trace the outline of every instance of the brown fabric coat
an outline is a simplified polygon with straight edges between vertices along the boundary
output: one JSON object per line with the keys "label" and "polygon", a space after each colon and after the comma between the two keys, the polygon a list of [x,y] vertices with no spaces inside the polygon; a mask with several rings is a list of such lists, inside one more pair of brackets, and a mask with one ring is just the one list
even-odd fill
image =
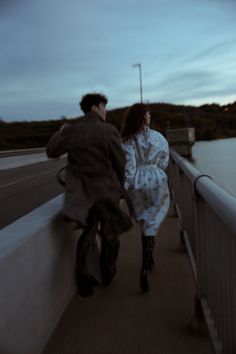
{"label": "brown fabric coat", "polygon": [[107,237],[112,238],[131,227],[131,222],[129,218],[119,207],[119,202],[121,195],[121,184],[123,184],[125,163],[125,156],[121,144],[121,138],[116,128],[112,125],[103,121],[97,113],[91,112],[81,119],[78,123],[65,126],[62,131],[57,131],[50,139],[47,146],[47,156],[56,158],[68,152],[66,175],[66,184],[64,208],[64,215],[68,218],[77,222],[83,227],[85,227],[89,211],[95,207],[100,219],[102,223],[103,230]]}

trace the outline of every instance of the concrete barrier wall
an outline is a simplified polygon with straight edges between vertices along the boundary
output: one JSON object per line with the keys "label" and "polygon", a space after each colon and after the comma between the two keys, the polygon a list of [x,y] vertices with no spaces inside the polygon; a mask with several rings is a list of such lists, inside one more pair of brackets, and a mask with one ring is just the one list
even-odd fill
{"label": "concrete barrier wall", "polygon": [[32,154],[41,153],[46,151],[46,148],[44,147],[42,148],[37,148],[23,149],[5,150],[0,151],[0,158],[2,157],[11,156],[24,155],[28,154]]}
{"label": "concrete barrier wall", "polygon": [[74,274],[74,266],[76,243],[79,236],[79,231],[72,231],[73,225],[64,222],[59,214],[63,200],[63,195],[60,195],[0,231],[0,354],[37,354],[41,352],[60,317],[75,291]]}

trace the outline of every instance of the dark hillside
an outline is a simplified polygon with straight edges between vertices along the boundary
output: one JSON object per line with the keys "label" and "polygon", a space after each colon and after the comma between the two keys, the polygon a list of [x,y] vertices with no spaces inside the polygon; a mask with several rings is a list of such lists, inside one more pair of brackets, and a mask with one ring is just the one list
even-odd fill
{"label": "dark hillside", "polygon": [[[197,140],[208,140],[231,137],[236,137],[236,101],[232,104],[222,106],[215,104],[208,104],[197,107],[191,106],[177,105],[162,103],[149,103],[152,119],[152,128],[158,130],[164,134],[166,129],[169,128],[195,127]],[[37,121],[27,121],[7,123],[0,119],[0,150],[28,148],[44,147],[52,134],[65,122],[75,123],[80,117],[68,119],[65,117],[57,120]],[[121,131],[122,127],[128,107],[124,107],[109,111],[107,117],[107,121],[113,124]]]}

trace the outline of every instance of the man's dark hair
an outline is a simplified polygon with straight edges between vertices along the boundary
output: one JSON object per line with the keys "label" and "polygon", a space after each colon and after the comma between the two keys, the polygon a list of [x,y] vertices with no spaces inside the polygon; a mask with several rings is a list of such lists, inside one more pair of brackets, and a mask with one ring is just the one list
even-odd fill
{"label": "man's dark hair", "polygon": [[139,133],[141,132],[144,127],[144,116],[149,110],[149,106],[143,103],[137,103],[130,107],[126,114],[126,118],[124,123],[121,135],[124,142],[125,142],[133,138]]}
{"label": "man's dark hair", "polygon": [[108,102],[108,100],[106,96],[102,94],[96,93],[89,93],[85,95],[84,95],[81,100],[80,103],[81,110],[86,114],[86,113],[90,112],[93,105],[94,105],[98,106],[100,103],[104,103],[105,106]]}

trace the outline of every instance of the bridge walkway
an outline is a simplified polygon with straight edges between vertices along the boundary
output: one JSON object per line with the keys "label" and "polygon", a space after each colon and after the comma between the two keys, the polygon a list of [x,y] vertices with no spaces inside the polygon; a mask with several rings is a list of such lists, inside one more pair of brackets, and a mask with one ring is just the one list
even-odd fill
{"label": "bridge walkway", "polygon": [[120,254],[117,266],[117,273],[110,287],[106,288],[99,287],[95,289],[94,296],[87,298],[81,298],[76,293],[60,320],[53,334],[44,349],[43,354],[172,354],[213,354],[213,350],[208,336],[202,337],[193,330],[192,322],[194,315],[194,298],[196,290],[189,261],[179,237],[180,226],[177,218],[170,214],[162,226],[156,239],[155,253],[156,265],[149,277],[150,291],[144,294],[139,290],[139,276],[141,253],[140,234],[137,225],[128,233],[122,235],[121,242]]}

